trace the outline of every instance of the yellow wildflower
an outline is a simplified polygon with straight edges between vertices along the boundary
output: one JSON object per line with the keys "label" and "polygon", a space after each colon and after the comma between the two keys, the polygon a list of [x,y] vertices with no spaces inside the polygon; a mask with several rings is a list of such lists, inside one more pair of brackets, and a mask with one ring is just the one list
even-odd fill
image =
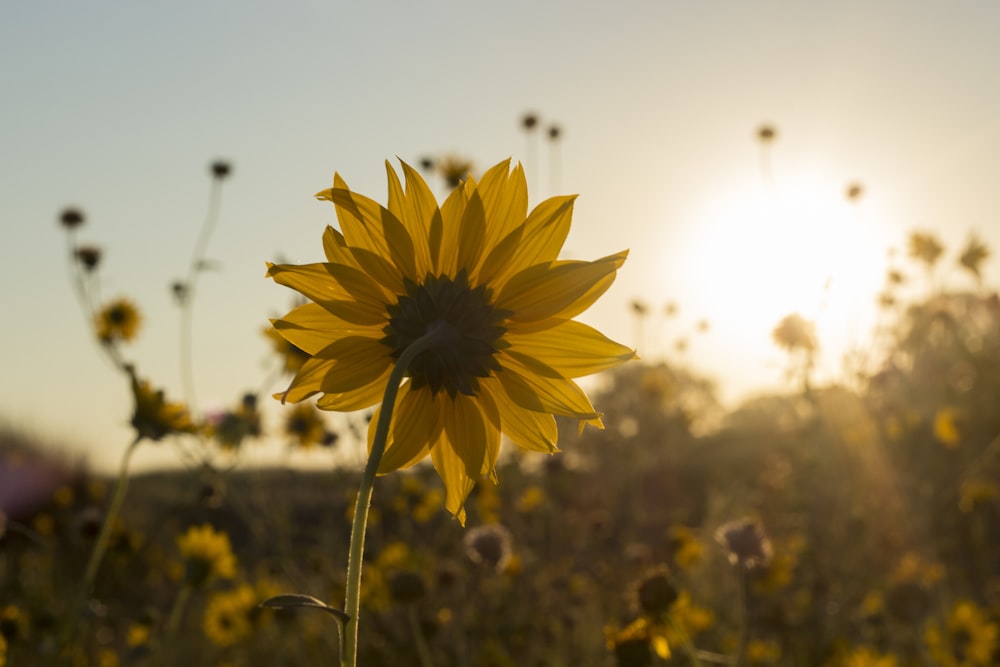
{"label": "yellow wildflower", "polygon": [[276,330],[272,326],[263,330],[265,336],[271,344],[274,352],[281,358],[284,372],[289,373],[296,373],[311,356],[288,341]]}
{"label": "yellow wildflower", "polygon": [[959,443],[961,438],[960,433],[956,425],[956,411],[952,408],[942,408],[937,411],[934,418],[933,430],[935,439],[942,444],[949,448],[955,448]]}
{"label": "yellow wildflower", "polygon": [[767,664],[778,664],[781,658],[782,653],[780,645],[775,642],[770,640],[767,641],[756,639],[749,641],[746,650],[746,658],[749,664],[754,664],[758,665]]}
{"label": "yellow wildflower", "polygon": [[[601,417],[573,379],[617,366],[635,357],[634,351],[571,319],[589,307],[612,283],[628,252],[619,252],[592,262],[557,259],[570,227],[574,196],[553,197],[527,213],[527,187],[522,169],[505,161],[486,171],[480,183],[468,177],[439,206],[420,174],[404,163],[406,189],[388,164],[389,192],[387,208],[350,190],[337,174],[332,187],[316,196],[334,204],[341,230],[328,227],[324,236],[325,263],[268,266],[268,276],[312,300],[272,323],[285,339],[311,355],[281,397],[294,403],[318,393],[320,409],[352,412],[379,403],[394,365],[412,344],[429,345],[410,362],[398,398],[378,472],[384,474],[412,465],[429,456],[446,486],[446,508],[464,521],[464,502],[479,477],[494,477],[502,432],[521,448],[549,453],[557,451],[557,429],[553,415],[564,415],[601,428]],[[379,420],[376,413],[369,430],[370,446]]]}
{"label": "yellow wildflower", "polygon": [[123,297],[109,303],[95,315],[95,326],[97,335],[100,341],[108,344],[119,341],[126,342],[133,340],[137,333],[142,319],[137,309],[132,302]]}
{"label": "yellow wildflower", "polygon": [[251,585],[243,584],[234,589],[213,594],[206,605],[203,618],[203,633],[216,646],[227,647],[249,638],[253,630],[252,615],[257,612],[258,597]]}
{"label": "yellow wildflower", "polygon": [[177,541],[180,552],[185,562],[185,578],[187,583],[196,587],[202,586],[213,578],[230,579],[235,575],[236,563],[228,535],[216,531],[211,525],[206,524],[201,526],[192,526]]}
{"label": "yellow wildflower", "polygon": [[304,403],[293,407],[285,421],[285,432],[292,440],[294,444],[307,449],[315,445],[322,443],[326,434],[326,429],[321,416],[313,405]]}
{"label": "yellow wildflower", "polygon": [[536,485],[531,485],[526,488],[518,500],[516,507],[519,512],[526,513],[530,513],[544,504],[546,498],[544,490],[540,487]]}
{"label": "yellow wildflower", "polygon": [[988,667],[995,664],[993,660],[998,648],[998,624],[989,620],[986,612],[970,601],[959,601],[953,608],[943,628],[937,623],[929,625],[925,633],[925,642],[929,652],[937,664],[943,667]]}
{"label": "yellow wildflower", "polygon": [[133,395],[135,405],[131,423],[140,436],[157,441],[170,434],[183,433],[195,433],[198,429],[191,420],[186,408],[182,403],[168,402],[162,390],[154,390],[148,382],[138,380],[130,370]]}
{"label": "yellow wildflower", "polygon": [[895,656],[881,654],[874,650],[866,647],[861,647],[853,650],[840,662],[836,664],[845,667],[897,667],[897,661]]}

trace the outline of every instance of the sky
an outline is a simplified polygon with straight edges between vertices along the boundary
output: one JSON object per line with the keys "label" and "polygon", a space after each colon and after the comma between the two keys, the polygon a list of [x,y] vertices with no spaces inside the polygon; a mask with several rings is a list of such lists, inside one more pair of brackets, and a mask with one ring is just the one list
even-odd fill
{"label": "sky", "polygon": [[[837,380],[844,350],[866,342],[890,247],[902,254],[910,230],[937,233],[953,256],[972,231],[1000,249],[1000,70],[1000,5],[990,0],[955,3],[888,1],[877,3],[590,1],[475,3],[451,1],[339,3],[314,0],[144,3],[98,0],[82,3],[45,1],[0,4],[0,232],[8,262],[0,288],[5,345],[0,346],[0,418],[110,469],[129,441],[129,387],[99,354],[71,287],[59,211],[77,205],[88,217],[79,239],[102,247],[101,290],[104,297],[128,296],[143,310],[143,331],[128,353],[145,377],[180,398],[179,319],[168,285],[185,274],[205,215],[213,159],[234,164],[207,255],[219,269],[201,275],[193,315],[195,376],[200,412],[228,405],[267,378],[272,362],[260,330],[292,304],[290,292],[264,278],[265,260],[318,261],[324,227],[336,221],[330,206],[312,198],[338,171],[354,190],[385,201],[385,162],[456,154],[473,160],[478,171],[511,157],[527,169],[532,206],[552,194],[579,194],[564,257],[590,260],[627,247],[632,252],[610,292],[581,318],[655,362],[664,354],[714,379],[727,406],[757,391],[784,388],[785,356],[770,339],[779,318],[795,310],[817,321],[822,351],[819,374]],[[519,120],[529,111],[563,132],[555,145],[524,133]],[[153,450],[136,455],[138,467],[169,461],[169,452]],[[763,147],[755,133],[765,122],[777,129],[777,140]],[[865,195],[852,205],[843,194],[850,182],[863,183]],[[651,310],[640,329],[630,307],[637,299]],[[680,337],[689,341],[683,357],[673,350]],[[677,304],[676,317],[662,316],[666,303]]]}

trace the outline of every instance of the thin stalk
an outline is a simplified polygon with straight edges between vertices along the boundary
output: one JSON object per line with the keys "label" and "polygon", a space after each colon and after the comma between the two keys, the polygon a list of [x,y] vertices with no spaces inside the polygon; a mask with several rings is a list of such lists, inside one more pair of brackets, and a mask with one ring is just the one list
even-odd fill
{"label": "thin stalk", "polygon": [[412,343],[402,352],[391,373],[384,393],[371,451],[361,480],[352,523],[346,586],[345,612],[348,618],[343,625],[341,667],[357,667],[358,618],[360,606],[361,574],[368,515],[377,471],[384,452],[397,393],[408,367],[415,357],[432,346],[443,342],[454,334],[447,324],[441,322],[431,326],[423,336]]}
{"label": "thin stalk", "polygon": [[209,239],[219,219],[222,179],[214,178],[212,184],[206,217],[197,239],[187,277],[184,283],[184,293],[181,303],[181,351],[181,369],[186,400],[189,406],[195,406],[195,397],[194,368],[192,348],[193,316],[193,299],[198,276],[203,269]]}
{"label": "thin stalk", "polygon": [[417,610],[415,604],[409,604],[407,610],[419,661],[421,667],[433,667],[433,662],[421,628],[417,614]]}
{"label": "thin stalk", "polygon": [[[186,608],[192,592],[192,587],[188,584],[184,584],[178,593],[174,600],[165,630],[165,641],[161,644],[161,653],[168,645],[173,646]],[[165,657],[161,654],[161,659]]]}
{"label": "thin stalk", "polygon": [[119,472],[116,484],[116,488],[85,570],[77,596],[76,603],[71,610],[71,617],[63,638],[65,643],[69,643],[72,639],[77,627],[78,621],[81,615],[79,611],[90,592],[107,548],[114,525],[123,504],[128,486],[128,470],[131,457],[143,438],[137,435],[122,456]]}

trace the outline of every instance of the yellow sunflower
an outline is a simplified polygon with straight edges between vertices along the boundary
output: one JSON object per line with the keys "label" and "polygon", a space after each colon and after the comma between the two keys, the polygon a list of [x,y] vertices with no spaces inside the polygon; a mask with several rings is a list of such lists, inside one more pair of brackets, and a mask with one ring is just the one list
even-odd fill
{"label": "yellow sunflower", "polygon": [[101,342],[109,344],[117,341],[128,342],[134,339],[138,331],[142,319],[138,310],[132,302],[123,297],[109,303],[95,315],[95,325],[97,336]]}
{"label": "yellow sunflower", "polygon": [[[564,415],[601,428],[601,418],[573,378],[608,369],[635,357],[633,351],[574,319],[608,289],[628,254],[625,250],[591,262],[557,259],[570,227],[575,196],[553,197],[528,212],[527,185],[520,164],[511,170],[509,159],[489,169],[478,183],[471,177],[462,182],[440,206],[419,173],[404,162],[405,190],[396,172],[387,164],[389,190],[387,207],[350,190],[340,176],[316,198],[334,203],[340,230],[328,226],[323,241],[327,262],[302,265],[268,265],[268,276],[312,300],[272,323],[284,338],[310,355],[281,398],[295,402],[319,393],[319,408],[349,412],[379,404],[395,363],[411,345],[422,350],[409,364],[392,417],[379,475],[412,465],[429,456],[446,486],[446,507],[462,520],[465,499],[480,476],[493,477],[502,432],[521,448],[550,453],[557,450],[557,429],[553,415]],[[379,415],[368,432],[371,447]]]}

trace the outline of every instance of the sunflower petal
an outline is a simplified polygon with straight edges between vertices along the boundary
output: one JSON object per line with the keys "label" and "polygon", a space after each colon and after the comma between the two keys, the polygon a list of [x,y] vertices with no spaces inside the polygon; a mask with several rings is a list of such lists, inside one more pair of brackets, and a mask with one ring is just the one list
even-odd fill
{"label": "sunflower petal", "polygon": [[446,494],[445,505],[447,510],[453,514],[462,526],[465,526],[466,514],[464,505],[469,494],[475,485],[474,480],[467,474],[465,463],[453,449],[447,437],[442,433],[441,437],[429,448],[433,465],[444,483]]}
{"label": "sunflower petal", "polygon": [[470,277],[474,279],[477,275],[477,269],[482,257],[482,251],[484,236],[486,232],[486,219],[482,200],[477,191],[473,191],[472,195],[468,201],[462,216],[457,263],[458,269],[465,268],[469,269]]}
{"label": "sunflower petal", "polygon": [[476,399],[462,394],[457,394],[453,399],[446,401],[443,407],[443,419],[446,438],[465,464],[467,473],[472,479],[479,476],[486,460],[488,431],[493,429],[484,423],[483,414]]}
{"label": "sunflower petal", "polygon": [[537,375],[509,356],[502,355],[499,361],[502,369],[497,375],[504,390],[512,401],[523,408],[537,412],[544,412],[572,417],[599,427],[603,425],[600,414],[596,412],[587,396],[574,381],[567,379],[548,378]]}
{"label": "sunflower petal", "polygon": [[[408,382],[401,389],[390,427],[390,433],[385,452],[379,466],[379,475],[401,468],[410,467],[427,456],[429,444],[436,441],[442,429],[441,408],[428,388],[413,390]],[[375,429],[370,429],[370,441]]]}
{"label": "sunflower petal", "polygon": [[[267,275],[278,283],[294,289],[341,319],[360,325],[377,325],[385,322],[385,292],[363,273],[345,265],[335,265],[328,262],[302,265],[281,265],[269,264]],[[328,267],[333,266],[343,267],[337,273],[349,283],[350,289],[339,281]]]}
{"label": "sunflower petal", "polygon": [[320,389],[326,393],[341,393],[354,391],[365,386],[383,374],[386,368],[392,367],[392,360],[388,353],[388,348],[376,339],[358,336],[347,336],[336,341],[314,355],[314,360],[331,360],[335,363],[320,383]]}
{"label": "sunflower petal", "polygon": [[528,197],[526,180],[521,165],[517,164],[511,174],[509,158],[486,171],[481,178],[478,189],[482,197],[486,218],[489,222],[484,247],[489,251],[512,231],[523,223],[527,215]]}
{"label": "sunflower petal", "polygon": [[313,357],[306,360],[293,378],[287,389],[283,392],[274,395],[283,402],[297,403],[321,391],[321,386],[323,379],[333,367],[334,361],[327,359],[318,359]]}
{"label": "sunflower petal", "polygon": [[350,335],[359,335],[373,337],[382,337],[381,328],[360,326],[337,317],[318,304],[310,302],[296,307],[280,319],[272,320],[272,324],[284,339],[310,355],[314,354],[339,338]]}
{"label": "sunflower petal", "polygon": [[387,368],[382,374],[367,384],[349,392],[324,394],[318,398],[316,404],[319,409],[330,411],[350,412],[365,409],[377,404],[382,400],[387,381],[391,372],[391,368]]}
{"label": "sunflower petal", "polygon": [[[538,205],[520,226],[518,250],[493,278],[493,284],[500,286],[520,271],[537,264],[546,264],[556,260],[570,230],[575,196],[552,197]],[[516,232],[516,228],[508,234]]]}
{"label": "sunflower petal", "polygon": [[609,339],[595,329],[579,322],[569,320],[544,331],[525,335],[510,331],[506,337],[511,346],[504,351],[524,362],[526,358],[537,360],[556,373],[553,377],[576,378],[612,368],[636,357],[634,350]]}
{"label": "sunflower petal", "polygon": [[498,381],[491,379],[480,382],[484,392],[488,393],[497,406],[501,421],[503,434],[521,448],[550,454],[558,451],[558,429],[554,417],[550,414],[537,412],[523,408],[511,400]]}
{"label": "sunflower petal", "polygon": [[577,302],[589,296],[594,288],[602,285],[609,276],[613,277],[618,268],[622,265],[627,255],[625,251],[592,262],[566,261],[535,265],[519,272],[504,285],[497,298],[498,307],[512,311],[511,320],[529,322],[550,318],[578,307]]}

